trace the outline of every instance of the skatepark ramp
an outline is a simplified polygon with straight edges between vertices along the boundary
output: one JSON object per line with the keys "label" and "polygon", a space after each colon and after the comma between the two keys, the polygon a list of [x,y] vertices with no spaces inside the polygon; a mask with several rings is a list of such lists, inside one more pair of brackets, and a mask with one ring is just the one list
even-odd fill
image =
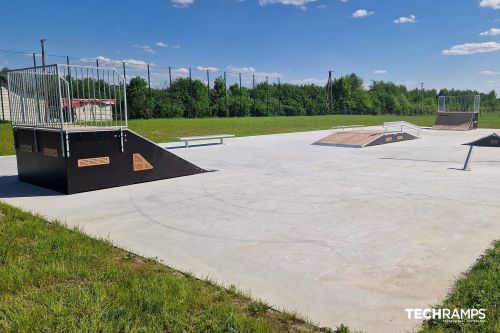
{"label": "skatepark ramp", "polygon": [[469,170],[469,166],[472,156],[473,151],[475,147],[493,147],[500,148],[500,137],[495,133],[494,133],[490,135],[479,139],[469,143],[463,144],[470,147],[467,156],[466,160],[463,167],[463,170]]}
{"label": "skatepark ramp", "polygon": [[63,65],[52,65],[16,70],[8,72],[10,107],[19,180],[69,194],[203,173],[207,171],[183,159],[128,129],[126,90],[126,81],[124,76],[112,68],[90,67]]}
{"label": "skatepark ramp", "polygon": [[[388,123],[384,124],[384,130],[359,130],[345,131],[334,132],[334,133],[314,143],[316,145],[353,148],[361,148],[380,145],[417,139],[419,135],[415,136],[402,130],[407,125],[402,122],[395,122],[393,123]],[[401,131],[389,131],[389,127],[401,127]],[[407,123],[410,126],[419,127],[415,125]]]}
{"label": "skatepark ramp", "polygon": [[439,96],[437,117],[435,123],[432,128],[438,130],[448,130],[465,131],[475,129],[478,127],[478,123],[480,106],[480,96]]}

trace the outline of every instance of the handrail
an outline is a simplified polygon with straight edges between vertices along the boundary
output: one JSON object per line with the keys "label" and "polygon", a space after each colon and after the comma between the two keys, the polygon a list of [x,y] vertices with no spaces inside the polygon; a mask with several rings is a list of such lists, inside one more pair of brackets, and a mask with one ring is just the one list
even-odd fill
{"label": "handrail", "polygon": [[398,121],[394,122],[384,122],[383,128],[384,127],[387,134],[387,129],[390,127],[400,127],[400,131],[403,132],[403,127],[412,129],[417,131],[417,137],[420,138],[420,133],[422,129],[421,127],[411,123],[404,121]]}
{"label": "handrail", "polygon": [[349,129],[356,130],[354,129],[359,128],[364,129],[365,125],[350,125],[346,126],[335,126],[331,128],[331,130],[342,129],[343,132],[345,129]]}

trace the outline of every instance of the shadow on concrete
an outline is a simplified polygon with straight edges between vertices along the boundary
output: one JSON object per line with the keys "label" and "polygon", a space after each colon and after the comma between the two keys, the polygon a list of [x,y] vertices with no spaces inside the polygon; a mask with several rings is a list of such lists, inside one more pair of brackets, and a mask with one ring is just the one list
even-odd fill
{"label": "shadow on concrete", "polygon": [[12,176],[0,176],[0,198],[13,198],[26,197],[49,196],[59,196],[64,194],[57,192],[33,185],[19,181],[17,174]]}

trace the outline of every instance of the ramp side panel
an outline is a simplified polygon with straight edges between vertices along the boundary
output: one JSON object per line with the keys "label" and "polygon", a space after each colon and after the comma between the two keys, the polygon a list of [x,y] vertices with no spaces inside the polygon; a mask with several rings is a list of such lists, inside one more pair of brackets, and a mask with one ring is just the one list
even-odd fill
{"label": "ramp side panel", "polygon": [[21,181],[63,193],[67,192],[66,162],[64,157],[61,136],[60,132],[38,130],[23,128],[14,128],[14,138],[16,145],[16,156],[18,173],[18,177]]}
{"label": "ramp side panel", "polygon": [[469,143],[465,143],[464,145],[474,146],[479,147],[500,147],[500,137],[495,133],[494,133],[490,135],[479,139]]}
{"label": "ramp side panel", "polygon": [[365,145],[364,147],[367,147],[380,145],[411,140],[417,139],[417,137],[413,135],[406,132],[396,132],[394,133],[382,134],[374,140]]}
{"label": "ramp side panel", "polygon": [[[68,176],[68,193],[75,193],[158,180],[204,173],[206,171],[147,140],[129,130],[124,130],[124,152],[121,151],[121,144],[120,131],[83,132],[69,133],[70,156],[67,160]],[[136,157],[136,163],[134,168],[134,157]]]}

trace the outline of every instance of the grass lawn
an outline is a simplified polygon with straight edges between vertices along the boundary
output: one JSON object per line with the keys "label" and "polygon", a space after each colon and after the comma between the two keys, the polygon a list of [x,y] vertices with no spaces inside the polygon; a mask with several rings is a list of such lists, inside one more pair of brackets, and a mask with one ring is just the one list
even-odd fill
{"label": "grass lawn", "polygon": [[[373,125],[382,125],[382,122],[404,120],[423,126],[431,126],[435,120],[435,116],[373,116],[365,115],[361,116],[339,115],[331,116],[291,117],[234,118],[169,119],[129,120],[129,128],[146,137],[156,142],[168,142],[179,136],[185,136],[230,133],[239,136],[247,136],[328,129],[335,126],[359,124],[368,126]],[[12,132],[10,123],[0,123],[0,156],[14,154],[12,139]],[[481,128],[500,128],[500,113],[482,114],[479,123]]]}
{"label": "grass lawn", "polygon": [[10,155],[15,154],[14,148],[13,145],[13,139],[12,128],[9,122],[1,122],[0,120],[0,156],[5,155]]}
{"label": "grass lawn", "polygon": [[294,315],[275,311],[263,302],[253,300],[232,288],[224,289],[208,281],[203,281],[171,269],[152,260],[145,259],[114,247],[108,242],[91,238],[76,230],[70,230],[57,223],[49,223],[43,219],[0,202],[0,332],[197,332],[333,332],[328,329],[321,329],[305,322]]}
{"label": "grass lawn", "polygon": [[431,320],[424,323],[421,333],[442,333],[453,332],[476,333],[489,333],[500,332],[500,241],[496,241],[493,246],[480,258],[476,262],[469,271],[462,275],[455,283],[450,293],[437,308],[458,309],[486,309],[486,318],[485,323],[451,323],[441,320]]}
{"label": "grass lawn", "polygon": [[[346,333],[353,332],[342,325],[335,330],[317,327],[291,314],[276,311],[263,302],[253,300],[239,292],[233,287],[225,289],[207,280],[199,280],[188,274],[178,272],[152,260],[143,258],[123,250],[118,249],[108,242],[91,238],[76,229],[71,230],[56,222],[49,222],[44,219],[0,202],[0,332],[240,332],[325,332]],[[456,281],[450,293],[438,307],[453,309],[483,308],[487,310],[486,323],[449,323],[442,321],[429,321],[424,323],[420,333],[455,332],[485,333],[500,332],[500,241],[497,241],[472,267]]]}

